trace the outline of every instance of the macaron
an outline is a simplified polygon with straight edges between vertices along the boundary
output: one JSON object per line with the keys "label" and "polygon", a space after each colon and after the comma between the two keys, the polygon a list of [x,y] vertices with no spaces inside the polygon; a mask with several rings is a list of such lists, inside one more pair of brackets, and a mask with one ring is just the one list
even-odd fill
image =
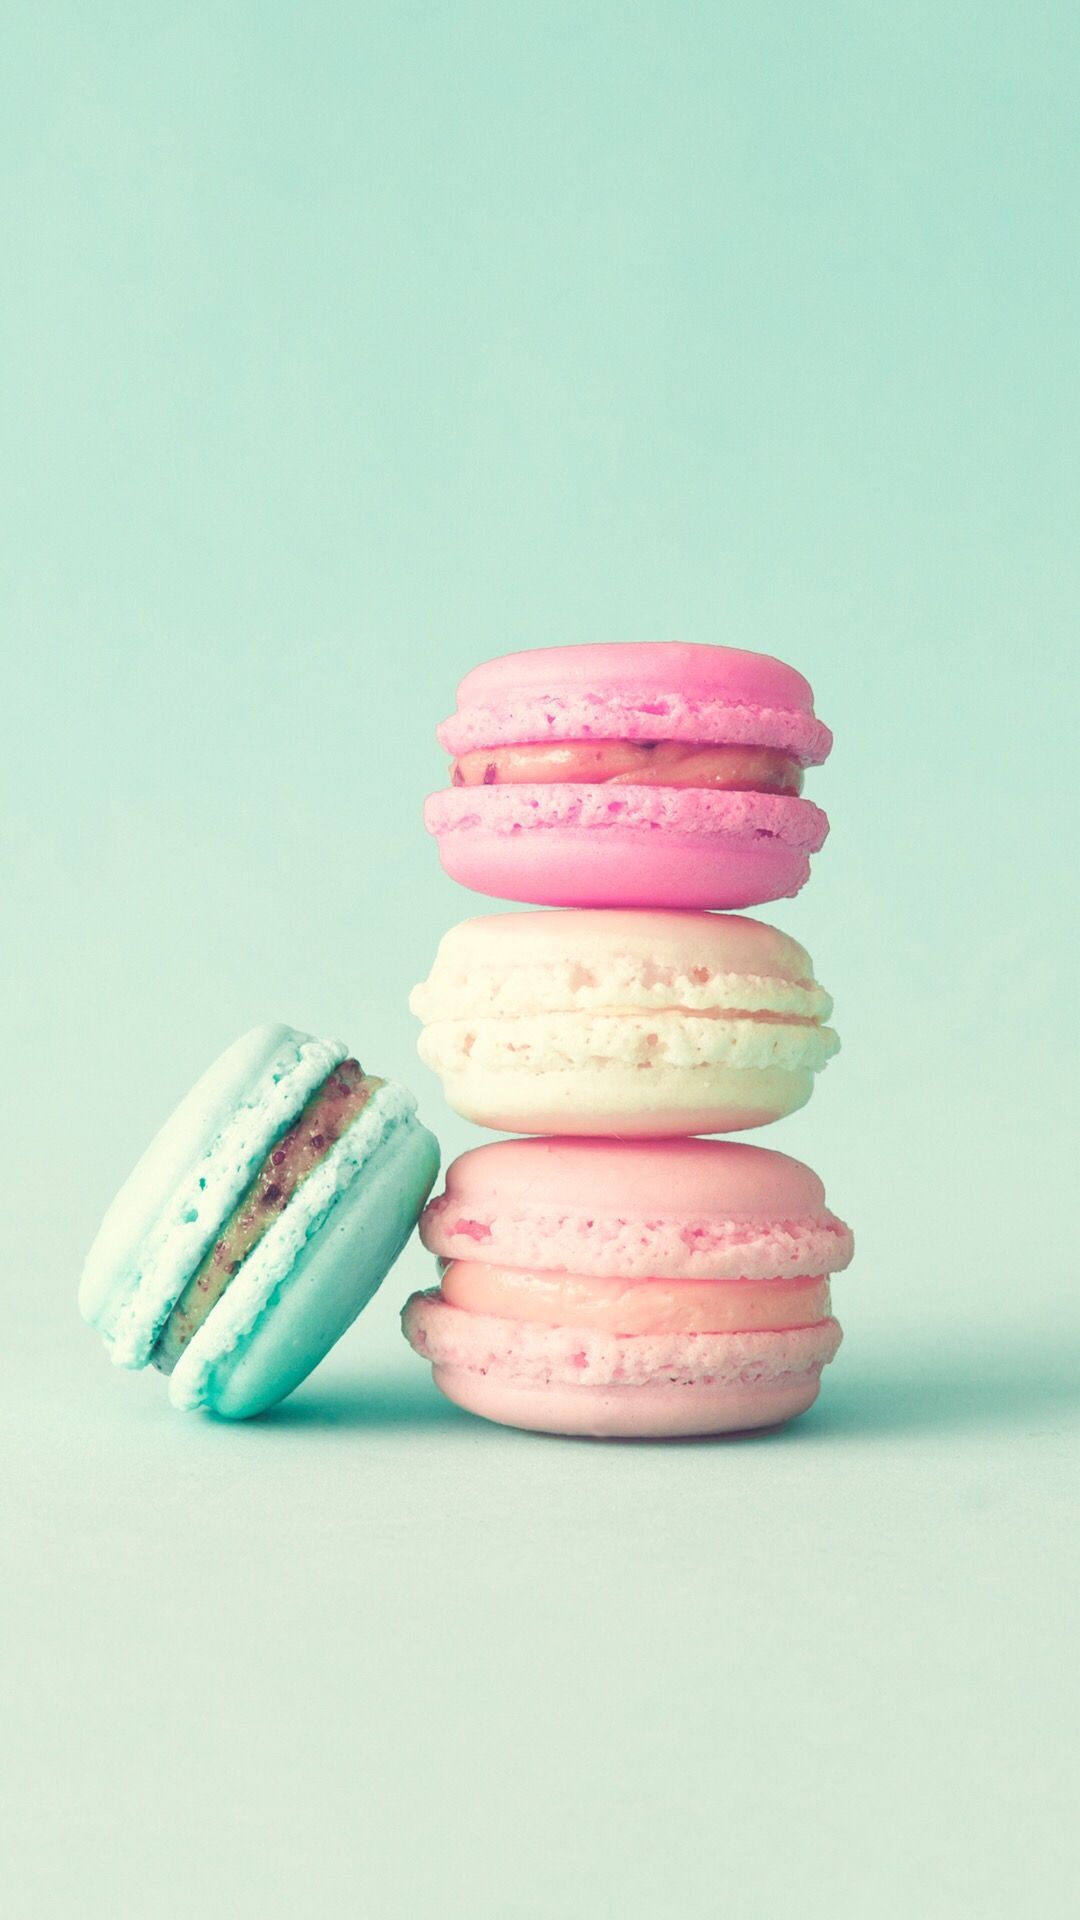
{"label": "macaron", "polygon": [[239,1038],[206,1072],[161,1129],[109,1208],[86,1260],[78,1298],[83,1317],[100,1332],[113,1362],[128,1369],[153,1365],[169,1377],[170,1399],[179,1410],[204,1409],[232,1419],[258,1414],[283,1398],[317,1365],[371,1297],[411,1233],[438,1171],[438,1143],[417,1118],[414,1098],[403,1088],[365,1073],[342,1042],[325,1041],[283,1025],[262,1025]]}
{"label": "macaron", "polygon": [[422,1242],[438,1257],[441,1285],[413,1295],[402,1314],[405,1337],[430,1364],[442,1393],[468,1411],[502,1424],[554,1433],[635,1438],[705,1435],[775,1426],[805,1411],[818,1395],[821,1369],[835,1356],[842,1334],[831,1312],[829,1277],[849,1264],[853,1249],[852,1233],[826,1206],[823,1184],[811,1170],[788,1156],[743,1143],[697,1140],[622,1142],[558,1139],[502,1141],[465,1153],[449,1167],[444,1192],[427,1206],[420,1227]]}
{"label": "macaron", "polygon": [[651,1136],[740,1131],[770,1123],[804,1105],[816,1075],[838,1048],[838,1036],[825,1024],[833,1002],[814,979],[811,958],[799,944],[773,928],[747,917],[675,911],[573,909],[561,912],[508,913],[465,921],[444,935],[428,980],[413,991],[410,1004],[423,1023],[420,1057],[440,1075],[448,1103],[462,1116],[499,1131],[537,1134]]}
{"label": "macaron", "polygon": [[741,908],[796,894],[808,878],[810,856],[823,845],[828,817],[801,793],[805,768],[824,762],[833,741],[829,729],[814,715],[812,689],[799,672],[770,656],[729,647],[667,642],[559,647],[512,654],[477,667],[460,682],[455,713],[436,730],[452,761],[448,788],[428,798],[424,816],[447,873],[466,887],[494,897],[551,906]]}

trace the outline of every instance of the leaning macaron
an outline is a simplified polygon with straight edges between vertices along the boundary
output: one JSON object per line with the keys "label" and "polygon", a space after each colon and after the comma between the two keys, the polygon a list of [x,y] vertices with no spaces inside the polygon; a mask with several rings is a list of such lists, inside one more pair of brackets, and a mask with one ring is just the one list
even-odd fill
{"label": "leaning macaron", "polygon": [[541,1134],[651,1136],[740,1131],[770,1123],[805,1104],[817,1073],[839,1047],[837,1036],[826,1024],[832,1000],[814,979],[810,957],[796,941],[748,917],[673,911],[576,910],[490,915],[461,923],[443,937],[428,981],[414,990],[410,1004],[425,1026],[419,1044],[422,1059],[440,1075],[448,1102],[461,1116],[500,1131]]}
{"label": "leaning macaron", "polygon": [[427,1206],[420,1237],[439,1260],[441,1285],[408,1300],[402,1326],[413,1349],[433,1365],[436,1384],[457,1405],[498,1423],[554,1433],[651,1439],[772,1427],[805,1411],[817,1397],[822,1367],[835,1356],[842,1334],[831,1312],[829,1277],[849,1264],[853,1249],[851,1231],[828,1209],[818,1176],[788,1156],[744,1144],[697,1140],[625,1142],[548,1139],[499,1142],[464,1154],[448,1168],[444,1192]]}
{"label": "leaning macaron", "polygon": [[500,898],[551,906],[741,908],[797,894],[829,829],[825,813],[801,795],[804,770],[825,760],[833,737],[814,713],[812,690],[801,674],[773,657],[734,648],[669,642],[560,647],[513,654],[473,669],[459,686],[456,712],[436,730],[452,759],[449,787],[428,799],[424,816],[448,875],[475,891]]}
{"label": "leaning macaron", "polygon": [[78,1295],[81,1313],[102,1335],[113,1362],[130,1369],[152,1364],[169,1376],[173,1405],[240,1419],[261,1412],[289,1394],[322,1359],[374,1293],[412,1231],[438,1170],[438,1142],[417,1120],[414,1098],[404,1089],[365,1073],[344,1045],[268,1024],[245,1034],[213,1064],[166,1122],[112,1203],[87,1258]]}

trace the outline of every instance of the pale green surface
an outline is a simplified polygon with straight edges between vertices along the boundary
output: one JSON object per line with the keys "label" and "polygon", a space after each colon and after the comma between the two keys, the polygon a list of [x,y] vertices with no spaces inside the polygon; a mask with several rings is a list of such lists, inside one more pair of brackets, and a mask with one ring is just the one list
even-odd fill
{"label": "pale green surface", "polygon": [[[387,1916],[897,1920],[1053,1920],[1074,1912],[1076,1551],[1075,896],[1077,505],[1076,9],[1071,6],[117,6],[25,8],[7,30],[2,293],[5,724],[5,1412],[11,1426],[3,1540],[15,1574],[3,1633],[6,1889],[19,1916]],[[167,1107],[235,1032],[269,1016],[346,1036],[372,1070],[412,1081],[448,1155],[475,1141],[416,1062],[405,996],[447,923],[483,906],[442,880],[418,808],[442,768],[430,734],[468,666],[509,646],[662,635],[775,649],[808,672],[840,746],[809,788],[835,821],[810,889],[773,916],[811,947],[846,1045],[805,1112],[759,1138],[809,1158],[859,1235],[858,1265],[836,1290],[848,1343],[802,1429],[754,1444],[620,1450],[499,1434],[444,1409],[395,1337],[395,1306],[429,1268],[414,1248],[339,1354],[278,1419],[236,1432],[171,1414],[160,1380],[117,1377],[73,1316],[77,1264],[109,1194]]]}

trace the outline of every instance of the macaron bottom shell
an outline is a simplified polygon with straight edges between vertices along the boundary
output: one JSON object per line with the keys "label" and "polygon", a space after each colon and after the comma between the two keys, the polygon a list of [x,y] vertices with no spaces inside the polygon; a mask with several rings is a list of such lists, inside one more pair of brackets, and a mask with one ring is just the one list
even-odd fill
{"label": "macaron bottom shell", "polygon": [[571,1324],[543,1325],[461,1310],[435,1290],[413,1295],[402,1312],[403,1330],[412,1349],[431,1363],[436,1383],[453,1402],[492,1421],[548,1432],[629,1438],[701,1436],[773,1426],[806,1410],[816,1398],[821,1370],[836,1354],[843,1334],[833,1317],[777,1330],[697,1334],[617,1335]]}
{"label": "macaron bottom shell", "polygon": [[463,1368],[435,1367],[433,1377],[444,1396],[466,1411],[497,1424],[561,1436],[638,1440],[712,1437],[774,1428],[806,1412],[818,1397],[821,1368],[813,1368],[768,1385],[707,1386],[700,1384],[657,1384],[617,1387],[534,1386],[495,1372],[483,1374]]}
{"label": "macaron bottom shell", "polygon": [[444,1074],[445,1097],[452,1108],[463,1117],[490,1129],[516,1134],[585,1137],[657,1138],[753,1130],[787,1116],[806,1104],[813,1089],[813,1074],[807,1069],[654,1066],[648,1069],[615,1061],[588,1061],[572,1068],[538,1073],[527,1067],[487,1069],[474,1065],[457,1074]]}
{"label": "macaron bottom shell", "polygon": [[490,832],[480,826],[437,833],[440,862],[448,875],[465,888],[490,897],[551,907],[741,909],[796,895],[810,876],[808,851],[776,839],[746,839],[732,835],[644,828],[562,829],[524,825],[518,833]]}

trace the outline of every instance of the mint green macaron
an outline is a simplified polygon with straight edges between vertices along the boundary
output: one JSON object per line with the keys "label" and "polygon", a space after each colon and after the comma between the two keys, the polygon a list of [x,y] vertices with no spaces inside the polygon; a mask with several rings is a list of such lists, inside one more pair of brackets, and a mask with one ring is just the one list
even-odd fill
{"label": "mint green macaron", "polygon": [[80,1311],[102,1336],[113,1362],[128,1369],[153,1364],[168,1375],[172,1404],[240,1420],[263,1411],[284,1398],[312,1371],[368,1302],[405,1245],[433,1185],[439,1162],[438,1142],[418,1120],[413,1096],[403,1087],[368,1076],[340,1042],[322,1041],[283,1025],[265,1025],[240,1037],[207,1071],[162,1127],[111,1205],[88,1254],[79,1290]]}

